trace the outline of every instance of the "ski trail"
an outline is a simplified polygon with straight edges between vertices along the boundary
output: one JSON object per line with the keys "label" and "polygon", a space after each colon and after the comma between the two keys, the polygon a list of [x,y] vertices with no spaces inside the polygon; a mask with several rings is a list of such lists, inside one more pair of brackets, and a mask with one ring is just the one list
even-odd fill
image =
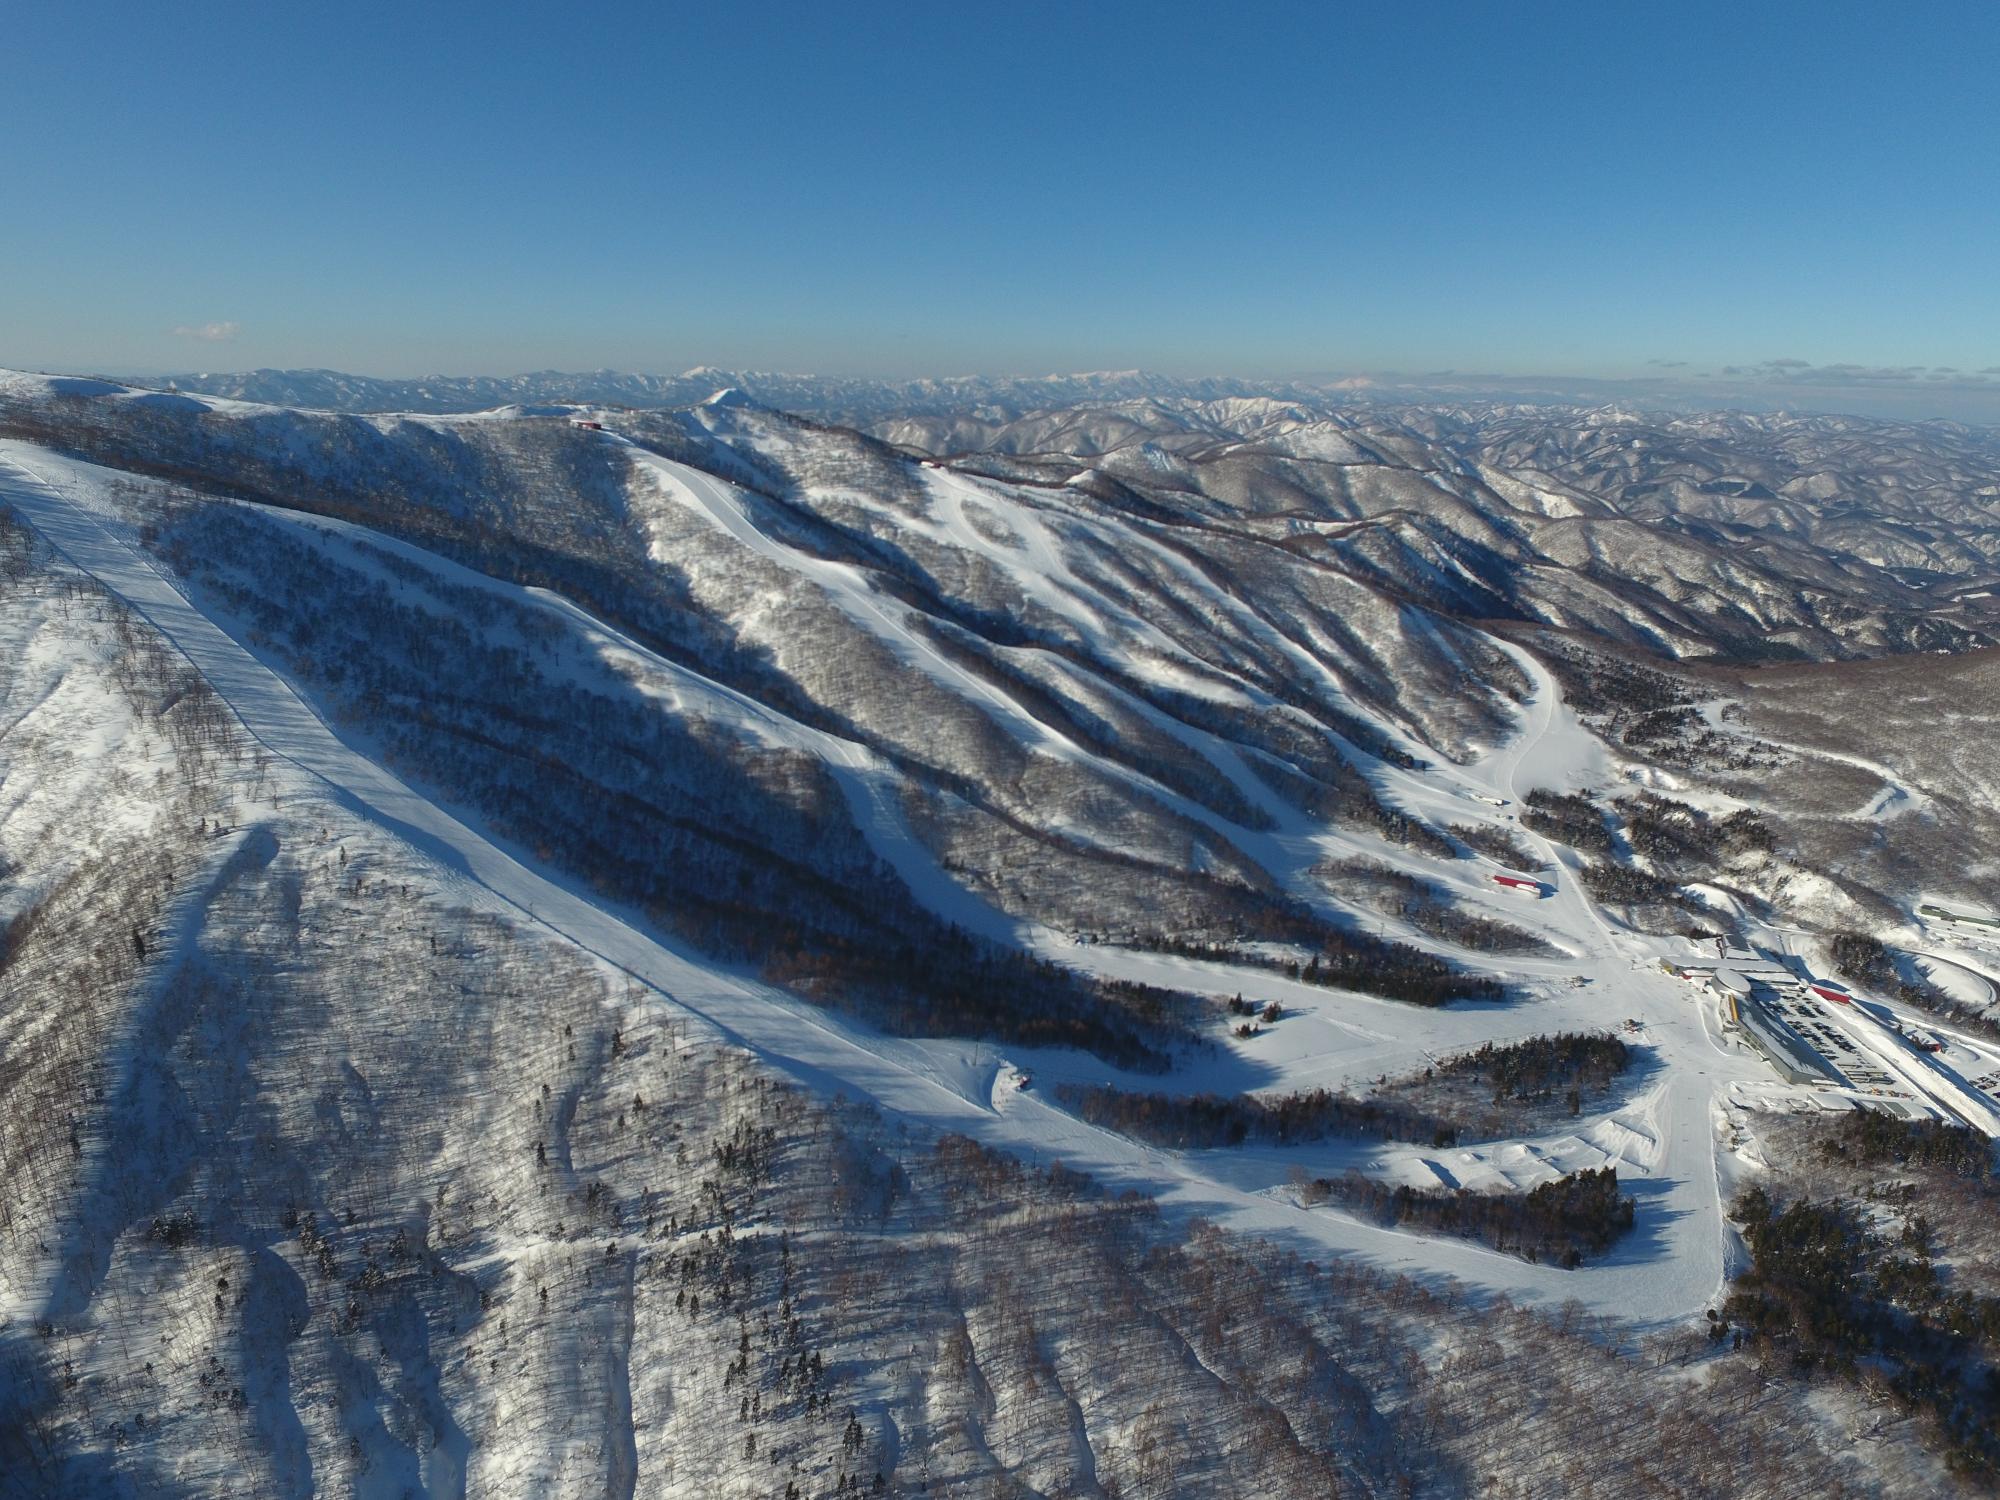
{"label": "ski trail", "polygon": [[744,1046],[770,1053],[799,1075],[872,1082],[893,1093],[914,1079],[941,1097],[916,1099],[917,1113],[953,1118],[982,1112],[961,1095],[893,1056],[898,1042],[871,1038],[867,1047],[782,993],[695,962],[637,931],[599,905],[530,869],[345,743],[304,698],[191,604],[134,546],[11,454],[4,461],[31,482],[0,487],[8,503],[76,567],[96,578],[177,647],[233,710],[249,735],[274,757],[299,769],[354,813],[383,826],[428,856],[442,871],[449,896],[463,905],[541,924],[666,996]]}

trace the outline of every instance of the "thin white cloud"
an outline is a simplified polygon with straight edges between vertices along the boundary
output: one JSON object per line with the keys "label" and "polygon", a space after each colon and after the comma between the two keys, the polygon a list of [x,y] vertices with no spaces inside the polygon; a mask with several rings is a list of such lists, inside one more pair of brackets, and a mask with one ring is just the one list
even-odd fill
{"label": "thin white cloud", "polygon": [[198,325],[180,325],[171,330],[174,336],[193,339],[205,342],[225,342],[233,339],[239,331],[239,324],[234,321],[213,321]]}

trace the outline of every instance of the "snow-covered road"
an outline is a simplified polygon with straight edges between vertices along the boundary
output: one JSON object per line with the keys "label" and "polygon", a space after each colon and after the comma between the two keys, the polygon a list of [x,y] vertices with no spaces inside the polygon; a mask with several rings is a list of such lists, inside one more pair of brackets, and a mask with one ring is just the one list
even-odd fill
{"label": "snow-covered road", "polygon": [[[784,993],[675,949],[581,890],[542,873],[403,783],[339,735],[286,679],[191,602],[136,544],[109,487],[117,476],[24,444],[0,442],[0,500],[179,647],[270,753],[344,805],[410,843],[435,863],[446,895],[469,907],[546,925],[813,1091],[859,1097],[924,1129],[962,1132],[992,1146],[1088,1172],[1114,1191],[1130,1187],[1157,1199],[1165,1210],[1271,1238],[1306,1253],[1345,1252],[1412,1276],[1448,1275],[1479,1289],[1550,1304],[1573,1300],[1622,1320],[1649,1325],[1697,1315],[1716,1295],[1725,1271],[1711,1103],[1722,1076],[1754,1076],[1753,1067],[1715,1046],[1685,988],[1657,972],[1629,934],[1614,939],[1564,870],[1549,913],[1552,936],[1586,952],[1560,967],[1592,981],[1507,1011],[1426,1011],[1320,990],[1305,1008],[1325,1015],[1324,1025],[1280,1026],[1268,1057],[1280,1073],[1365,1032],[1380,1040],[1369,1061],[1383,1072],[1434,1049],[1476,1044],[1487,1036],[1641,1020],[1663,1068],[1661,1085],[1602,1120],[1577,1122],[1616,1140],[1644,1170],[1627,1180],[1641,1200],[1640,1230],[1603,1261],[1573,1272],[1528,1264],[1468,1243],[1387,1231],[1328,1210],[1297,1207],[1282,1184],[1291,1163],[1322,1171],[1342,1152],[1177,1154],[1149,1148],[1093,1127],[1001,1081],[1005,1060],[987,1044],[886,1038],[817,1011]],[[1529,771],[1577,752],[1574,721],[1561,710],[1554,683],[1536,668],[1526,733],[1480,766],[1449,772],[1452,780],[1512,798]],[[858,807],[876,804],[889,819],[894,796],[859,763],[848,764]],[[1074,1056],[1031,1059],[1038,1076],[1105,1077],[1102,1065]],[[1153,957],[1164,981],[1212,991],[1217,981],[1194,964]],[[1464,802],[1466,792],[1400,772],[1410,796]],[[1574,1135],[1526,1145],[1560,1163]]]}

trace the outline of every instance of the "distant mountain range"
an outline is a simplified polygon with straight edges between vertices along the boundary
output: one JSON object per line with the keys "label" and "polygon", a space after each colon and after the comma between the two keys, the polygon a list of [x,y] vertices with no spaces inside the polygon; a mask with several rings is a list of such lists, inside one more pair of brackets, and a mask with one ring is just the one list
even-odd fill
{"label": "distant mountain range", "polygon": [[236,373],[188,373],[145,382],[187,391],[276,405],[354,412],[467,412],[514,404],[585,403],[644,408],[685,406],[704,399],[720,388],[737,388],[774,407],[808,414],[853,416],[903,411],[940,412],[987,408],[1012,412],[1086,401],[1118,401],[1149,397],[1209,400],[1235,396],[1279,394],[1326,399],[1325,388],[1223,379],[1185,380],[1138,371],[1106,372],[1014,378],[977,376],[887,381],[698,367],[678,374],[541,371],[512,376],[437,376],[398,380],[319,370],[258,370]]}
{"label": "distant mountain range", "polygon": [[[1208,401],[1233,397],[1264,397],[1326,406],[1495,405],[1521,409],[1606,408],[1697,414],[1723,407],[1752,411],[1844,412],[1857,409],[1952,429],[1959,424],[1929,420],[1944,389],[1928,383],[1841,384],[1840,371],[1802,372],[1760,367],[1741,378],[1681,379],[1669,374],[1623,379],[1462,374],[1304,374],[1278,379],[1184,378],[1137,370],[1020,376],[971,376],[894,380],[699,367],[676,374],[541,371],[509,376],[431,376],[412,379],[387,379],[314,369],[182,374],[142,380],[142,384],[275,404],[347,411],[463,412],[511,404],[588,402],[631,407],[684,406],[725,385],[740,388],[769,405],[853,424],[890,412],[937,414],[975,411],[1013,415],[1076,403],[1157,399]],[[1969,378],[1982,393],[1986,376]]]}

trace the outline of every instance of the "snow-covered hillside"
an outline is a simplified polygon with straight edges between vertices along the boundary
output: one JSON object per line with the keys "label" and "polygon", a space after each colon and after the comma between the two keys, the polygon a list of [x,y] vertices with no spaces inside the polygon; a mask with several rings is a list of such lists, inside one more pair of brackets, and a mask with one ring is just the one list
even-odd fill
{"label": "snow-covered hillside", "polygon": [[[1830,1391],[1752,1411],[1695,1330],[1745,1261],[1725,1206],[1758,1171],[1757,1117],[1870,1103],[1979,1123],[2000,1081],[2000,1042],[1916,1011],[1916,988],[1822,1023],[1860,1058],[1816,1085],[1789,1079],[1684,972],[1720,931],[1793,990],[1833,976],[1811,925],[1860,899],[1789,837],[1798,810],[1755,794],[1757,766],[1833,751],[1776,737],[1783,697],[1472,619],[1521,578],[1561,574],[1566,626],[1597,597],[1620,640],[1666,585],[1745,590],[1752,574],[1651,563],[1601,497],[1525,473],[1423,467],[1388,439],[1331,439],[1320,415],[1211,396],[1205,444],[1119,437],[1098,422],[1091,465],[939,464],[733,396],[662,414],[562,410],[358,418],[27,376],[0,379],[0,503],[8,549],[0,964],[10,1191],[0,1277],[6,1420],[21,1486],[189,1493],[917,1493],[1001,1480],[1047,1494],[1461,1493],[1497,1466],[1531,1492],[1629,1492],[1572,1462],[1592,1425],[1712,1422],[1723,1442],[1676,1458],[1685,1485],[1790,1494],[1796,1481],[1928,1494],[1944,1478],[1906,1435],[1862,1467],[1841,1437],[1863,1399]],[[1367,1183],[1423,1204],[1518,1203],[1608,1168],[1632,1227],[1567,1258],[1369,1207]],[[1474,1116],[1447,1091],[1468,1056],[1557,1036],[1616,1039],[1620,1077]],[[1241,1096],[1372,1125],[1188,1143],[1158,1119]],[[1517,1431],[1469,1419],[1528,1359],[1550,1386],[1544,1415]],[[1932,782],[1860,749],[1904,797],[1856,807],[1871,828],[1929,815]]]}
{"label": "snow-covered hillside", "polygon": [[[1983,606],[1994,571],[2000,444],[1992,431],[1955,424],[1787,414],[1669,413],[1421,398],[1372,400],[1350,388],[1307,383],[1180,380],[1140,373],[883,382],[699,369],[672,376],[542,373],[502,379],[374,380],[322,370],[179,376],[179,389],[235,399],[337,410],[455,412],[579,402],[642,409],[688,407],[729,386],[766,405],[862,428],[904,447],[1062,479],[1091,465],[1149,491],[1199,492],[1229,504],[1371,520],[1358,534],[1337,538],[1342,563],[1434,595],[1462,568],[1460,603],[1618,634],[1657,650],[1810,658],[1992,641],[1995,622]],[[1534,517],[1578,521],[1543,538]],[[1836,608],[1867,599],[1867,618]]]}

